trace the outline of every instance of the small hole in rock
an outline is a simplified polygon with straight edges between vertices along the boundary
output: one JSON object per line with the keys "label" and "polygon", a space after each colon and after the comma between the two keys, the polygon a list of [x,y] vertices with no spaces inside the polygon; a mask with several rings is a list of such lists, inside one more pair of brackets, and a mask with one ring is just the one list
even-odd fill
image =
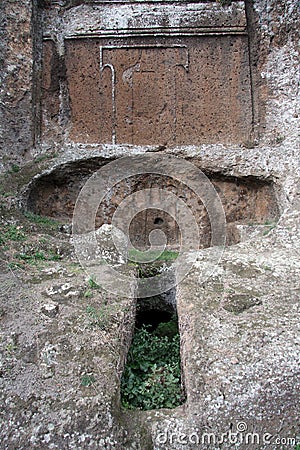
{"label": "small hole in rock", "polygon": [[164,222],[164,220],[162,218],[158,217],[154,219],[154,224],[158,225],[162,225]]}

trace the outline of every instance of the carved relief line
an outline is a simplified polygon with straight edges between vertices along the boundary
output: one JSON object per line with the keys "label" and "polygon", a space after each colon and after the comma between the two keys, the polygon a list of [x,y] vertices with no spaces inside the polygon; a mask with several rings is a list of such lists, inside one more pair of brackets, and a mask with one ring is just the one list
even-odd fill
{"label": "carved relief line", "polygon": [[[100,59],[99,63],[100,69],[101,74],[105,68],[109,68],[111,73],[111,89],[112,111],[112,144],[117,144],[117,137],[116,126],[117,120],[116,113],[116,72],[113,64],[104,63],[104,50],[131,49],[159,49],[180,48],[185,50],[185,62],[176,64],[175,67],[183,67],[186,72],[190,71],[189,70],[189,54],[187,46],[178,44],[170,45],[162,45],[159,44],[155,45],[128,45],[106,46],[99,46],[99,53]],[[176,133],[176,125],[177,121],[176,114],[176,87],[175,87],[174,98],[174,124],[175,128],[174,133]],[[174,86],[176,85],[175,78],[174,80]]]}
{"label": "carved relief line", "polygon": [[100,73],[102,73],[103,72],[105,68],[109,68],[111,72],[111,84],[112,106],[112,143],[116,145],[116,110],[115,97],[115,93],[116,77],[115,70],[112,64],[103,64],[103,49],[108,48],[106,47],[100,46]]}

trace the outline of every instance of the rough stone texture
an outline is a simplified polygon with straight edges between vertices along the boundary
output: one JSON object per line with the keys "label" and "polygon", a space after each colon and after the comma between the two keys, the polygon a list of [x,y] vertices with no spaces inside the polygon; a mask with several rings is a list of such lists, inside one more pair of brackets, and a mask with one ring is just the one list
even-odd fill
{"label": "rough stone texture", "polygon": [[72,141],[86,143],[124,143],[136,145],[163,144],[169,145],[249,141],[252,128],[252,111],[251,88],[245,11],[243,2],[236,2],[225,8],[214,2],[181,5],[157,4],[108,5],[94,6],[84,5],[71,9],[50,8],[44,12],[44,40],[43,76],[45,80],[43,100],[43,140],[51,133],[59,133],[58,125],[63,123],[61,132]]}
{"label": "rough stone texture", "polygon": [[106,41],[79,39],[66,42],[66,57],[67,79],[70,97],[71,123],[70,138],[75,142],[98,143],[125,143],[137,145],[162,144],[168,145],[181,144],[197,144],[205,142],[241,142],[249,140],[251,128],[252,113],[247,46],[247,37],[238,36],[212,37],[206,36],[202,38],[176,38],[176,48],[173,39],[163,40],[163,45],[167,48],[160,48],[156,40],[119,41],[108,45]]}
{"label": "rough stone texture", "polygon": [[[283,437],[295,437],[299,431],[297,420],[297,403],[299,383],[299,353],[297,347],[299,335],[299,324],[296,316],[299,311],[299,293],[296,280],[299,273],[299,247],[296,243],[291,249],[286,231],[279,226],[275,233],[269,239],[232,250],[226,250],[222,263],[212,277],[200,286],[197,279],[203,275],[203,268],[214,255],[206,253],[199,261],[199,273],[195,270],[192,276],[179,287],[179,316],[181,305],[183,320],[182,325],[186,359],[185,381],[190,405],[187,422],[178,425],[188,432],[193,428],[208,432],[213,431],[221,437],[221,430],[226,433],[229,423],[233,424],[233,432],[239,431],[236,428],[238,422],[243,421],[248,424],[248,431],[265,432]],[[284,265],[286,251],[293,255],[288,264],[289,268]],[[276,252],[270,249],[271,244],[276,245]],[[164,424],[158,424],[158,428],[163,431]],[[299,228],[292,233],[299,236]],[[268,448],[260,441],[260,448]],[[189,376],[197,371],[197,377]],[[249,448],[244,444],[240,448]],[[283,238],[278,241],[280,233]],[[157,444],[157,448],[165,448]],[[191,346],[191,332],[193,337]],[[198,448],[207,448],[203,445]],[[188,448],[194,448],[191,444]]]}
{"label": "rough stone texture", "polygon": [[[53,126],[54,122],[58,126],[59,121],[60,103],[59,96],[60,98],[60,83],[59,79],[61,74],[60,59],[53,42],[51,41],[46,41],[43,45],[43,60],[42,83],[42,91],[41,95],[42,99],[42,115],[43,119],[42,124],[42,134],[46,137],[51,129],[50,122]],[[44,108],[46,104],[48,108]]]}
{"label": "rough stone texture", "polygon": [[83,2],[75,8],[67,8],[60,2],[49,7],[44,10],[43,19],[44,37],[50,37],[58,34],[61,45],[65,37],[91,35],[105,35],[115,38],[117,34],[122,36],[135,35],[141,36],[154,34],[158,36],[167,31],[173,33],[182,34],[181,30],[190,31],[193,27],[195,35],[198,31],[206,32],[208,28],[220,33],[225,30],[227,32],[232,28],[241,32],[245,31],[246,22],[244,1],[234,1],[225,8],[217,2],[213,1],[205,2],[173,2],[169,0],[162,3],[158,1],[150,2],[145,1],[133,2],[113,2],[109,1],[99,2]]}
{"label": "rough stone texture", "polygon": [[[225,143],[188,146],[184,144],[161,151],[185,158],[194,158],[207,173],[239,178],[251,177],[272,182],[280,214],[276,228],[251,233],[244,228],[242,234],[249,240],[227,248],[220,263],[215,265],[214,248],[201,250],[194,268],[178,289],[177,300],[182,339],[182,357],[187,403],[178,409],[146,412],[121,412],[119,400],[120,378],[134,323],[135,301],[115,298],[102,291],[91,291],[86,276],[77,265],[70,249],[60,262],[45,261],[43,266],[27,264],[12,271],[11,265],[17,259],[1,246],[0,345],[0,391],[1,401],[0,432],[2,448],[73,449],[97,448],[150,450],[200,448],[245,449],[292,449],[299,440],[299,241],[300,206],[299,165],[299,83],[298,79],[299,41],[299,2],[292,0],[248,0],[246,4],[250,49],[250,62],[255,132],[249,141],[234,146]],[[39,249],[43,239],[49,239],[48,232],[38,235],[34,224],[27,224],[16,208],[18,201],[13,193],[25,190],[34,175],[52,171],[71,162],[102,158],[106,161],[125,155],[160,150],[154,146],[73,144],[67,141],[69,105],[63,102],[57,110],[58,99],[66,90],[65,68],[61,62],[63,41],[59,42],[57,55],[47,39],[44,50],[45,60],[59,68],[59,82],[45,74],[42,94],[52,106],[48,110],[45,140],[41,146],[30,150],[35,162],[27,165],[16,175],[7,174],[1,178],[1,225],[27,225],[32,242],[15,242],[14,254]],[[30,103],[38,83],[32,88],[32,47],[30,33],[31,2],[22,0],[17,2],[1,1],[1,95],[2,157],[9,156],[8,162],[3,161],[1,170],[18,161],[23,150],[28,149],[33,125],[38,129],[39,121],[33,124]],[[240,424],[245,422],[248,433],[258,433],[260,441],[246,442]],[[42,312],[43,304],[59,304],[57,315],[49,317]],[[211,277],[199,284],[199,278],[211,260],[214,270]],[[78,1],[66,2],[66,14],[71,18]],[[103,321],[91,314],[92,307],[105,312]],[[59,2],[54,2],[58,19],[64,27]],[[61,236],[56,232],[52,238],[60,246]],[[240,434],[230,443],[229,432]],[[226,443],[219,444],[223,433]],[[12,97],[8,105],[8,89]],[[86,173],[91,169],[87,161]]]}
{"label": "rough stone texture", "polygon": [[[145,412],[122,412],[119,403],[120,378],[134,323],[135,303],[133,299],[122,299],[97,289],[91,291],[86,275],[71,256],[56,263],[47,261],[43,266],[27,266],[26,271],[10,271],[5,259],[1,257],[1,358],[0,373],[2,413],[1,432],[3,448],[80,448],[153,449],[216,448],[223,435],[227,436],[222,448],[236,448],[236,442],[241,442],[239,448],[247,450],[250,444],[241,441],[247,433],[239,428],[241,423],[246,423],[248,433],[259,435],[259,448],[267,450],[271,444],[262,441],[265,435],[276,449],[275,439],[279,439],[278,448],[285,448],[283,439],[296,439],[298,431],[299,355],[299,223],[299,190],[298,200],[281,218],[277,226],[266,236],[226,249],[221,260],[217,265],[216,249],[211,248],[198,253],[194,268],[177,289],[177,305],[182,343],[181,355],[187,403],[177,409]],[[57,314],[51,318],[43,313],[44,304],[60,305]],[[230,441],[230,433],[238,432],[238,437]],[[62,236],[56,235],[56,241],[62,240]]]}
{"label": "rough stone texture", "polygon": [[1,86],[0,95],[0,155],[8,161],[15,158],[20,162],[23,157],[30,151],[33,143],[33,125],[32,121],[33,115],[33,87],[32,83],[33,79],[33,44],[34,38],[32,34],[32,12],[33,6],[31,0],[22,0],[18,1],[2,0],[0,8],[1,8],[0,62],[0,82]]}
{"label": "rough stone texture", "polygon": [[[60,305],[60,312],[54,317],[46,317],[40,310],[46,298],[56,296],[45,288],[53,286],[53,281],[43,282],[41,274],[37,285],[29,285],[20,291],[20,285],[17,278],[6,277],[6,290],[2,291],[1,300],[5,302],[5,315],[1,320],[1,401],[2,407],[0,424],[2,449],[19,448],[84,448],[88,446],[104,448],[115,447],[114,442],[122,442],[122,429],[117,426],[113,411],[112,398],[118,395],[116,381],[120,372],[119,364],[123,358],[120,353],[125,334],[123,329],[130,316],[125,310],[130,307],[128,302],[119,301],[115,298],[113,307],[109,298],[98,292],[92,299],[66,293],[56,294],[57,301]],[[87,314],[87,308],[101,308],[105,301],[110,305],[100,329],[97,320]],[[84,278],[77,272],[76,282],[72,279],[73,291],[79,285],[85,285]],[[60,283],[71,280],[68,273],[64,270],[58,274]],[[107,433],[107,425],[111,431]],[[105,423],[105,429],[101,426]]]}
{"label": "rough stone texture", "polygon": [[[109,5],[110,9],[115,7],[118,14],[114,11],[104,19],[103,11],[109,11],[106,6],[91,2],[72,1],[64,2],[23,2],[2,2],[1,46],[3,50],[2,69],[2,156],[20,160],[20,155],[26,151],[28,158],[35,156],[30,150],[33,141],[38,142],[41,130],[45,141],[41,147],[36,147],[36,151],[48,152],[54,148],[61,149],[61,145],[70,133],[70,108],[64,60],[64,36],[82,38],[88,28],[92,34],[109,32],[112,37],[117,27],[125,35],[120,42],[129,42],[126,33],[144,34],[145,24],[139,21],[140,12],[144,6],[135,4],[132,8],[127,5]],[[255,145],[259,142],[263,145],[276,145],[284,140],[297,139],[299,132],[299,78],[298,69],[299,7],[298,2],[249,1],[245,2],[246,16],[243,2],[232,2],[231,6],[223,7],[214,1],[188,4],[179,14],[181,6],[168,4],[165,9],[160,9],[159,3],[153,5],[153,17],[146,25],[153,33],[166,33],[166,23],[173,33],[180,33],[178,26],[187,28],[189,33],[194,30],[201,34],[207,25],[216,33],[216,42],[223,42],[224,38],[217,34],[223,31],[244,33],[247,20],[250,54],[250,73],[242,77],[243,89],[249,90],[249,75],[251,80],[252,109],[243,95],[238,99],[231,94],[234,101],[243,106],[242,113],[246,115],[246,125],[243,118],[235,124],[228,123],[226,106],[222,113],[218,108],[213,112],[209,107],[205,109],[205,115],[211,115],[213,123],[221,125],[211,128],[209,119],[205,128],[198,120],[194,120],[195,129],[191,129],[186,114],[180,129],[183,137],[179,142],[183,146],[189,142],[229,142],[229,134],[235,140],[240,135],[240,142],[247,147]],[[44,70],[42,90],[40,84],[41,36],[42,31],[45,39],[57,39],[57,48],[49,50],[50,42],[44,41]],[[111,134],[108,126],[104,135],[85,137],[86,142],[108,140]],[[190,101],[185,104],[199,118],[199,102],[196,109]],[[109,69],[105,69],[102,73],[104,85],[110,81]],[[245,41],[245,36],[227,36],[225,39]],[[243,68],[248,51],[244,42],[243,47],[245,55],[242,61]],[[41,94],[47,107],[40,110],[40,100]],[[122,140],[129,137],[123,124]],[[249,126],[252,120],[254,134],[249,136]],[[14,42],[22,45],[22,57]],[[95,108],[95,124],[99,124],[97,117],[99,109]],[[111,112],[110,105],[106,104],[106,113]],[[206,133],[200,139],[198,130]],[[13,76],[19,81],[12,85]],[[127,123],[128,115],[121,113]],[[182,75],[190,77],[182,68]],[[109,117],[104,116],[103,121],[108,122]],[[42,111],[43,123],[39,122]],[[161,42],[169,39],[162,36]],[[186,18],[180,22],[181,14]],[[254,117],[249,116],[251,108]],[[10,166],[3,158],[5,166]],[[178,35],[171,43],[179,39]]]}
{"label": "rough stone texture", "polygon": [[[217,173],[208,175],[214,186],[221,200],[225,213],[228,230],[227,242],[230,246],[240,240],[239,233],[236,228],[237,224],[252,225],[265,224],[277,220],[279,212],[272,184],[258,178],[244,178],[225,177]],[[72,220],[76,200],[81,189],[92,172],[100,168],[106,160],[96,158],[89,160],[77,161],[73,164],[68,164],[34,179],[29,187],[24,200],[25,208],[37,214],[43,215],[66,221]],[[209,218],[204,205],[187,186],[172,178],[152,175],[143,175],[124,180],[107,193],[99,206],[96,219],[97,228],[105,223],[111,223],[114,214],[123,199],[142,189],[160,188],[169,192],[184,200],[185,204],[192,210],[200,229],[201,247],[210,247],[210,231]],[[148,236],[152,230],[159,229],[165,233],[168,245],[177,246],[181,241],[176,204],[165,213],[162,203],[158,197],[157,204],[161,205],[161,209],[148,209],[142,211],[132,218],[129,231],[131,241],[135,246],[142,247],[149,245]],[[201,166],[201,162],[195,158],[191,160],[196,166]],[[121,222],[116,224],[125,232],[124,226]],[[136,203],[136,198],[132,197],[131,203]],[[135,211],[138,205],[132,205]]]}
{"label": "rough stone texture", "polygon": [[284,140],[287,145],[289,140],[296,139],[299,143],[299,103],[300,99],[299,92],[300,87],[299,74],[299,2],[290,1],[280,2],[269,0],[254,0],[249,2],[248,9],[249,20],[253,23],[250,36],[251,44],[254,90],[254,96],[257,103],[256,118],[257,130],[262,144],[273,145]]}

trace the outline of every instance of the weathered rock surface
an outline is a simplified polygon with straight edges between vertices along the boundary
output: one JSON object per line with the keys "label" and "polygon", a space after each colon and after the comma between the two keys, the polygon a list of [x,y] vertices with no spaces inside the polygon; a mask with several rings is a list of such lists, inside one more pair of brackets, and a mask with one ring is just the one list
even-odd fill
{"label": "weathered rock surface", "polygon": [[[134,299],[119,299],[86,282],[86,274],[78,268],[72,277],[75,267],[70,261],[61,261],[57,280],[42,277],[38,283],[34,272],[32,285],[29,270],[26,277],[26,284],[22,284],[22,274],[3,273],[4,287],[1,297],[1,307],[5,314],[1,315],[1,391],[3,410],[1,432],[3,448],[19,447],[28,448],[87,448],[98,445],[102,448],[175,448],[209,448],[208,441],[218,447],[221,437],[225,437],[223,448],[235,448],[234,439],[239,442],[250,432],[259,435],[259,448],[266,449],[277,439],[296,439],[298,418],[299,368],[299,278],[300,274],[299,241],[299,210],[284,213],[278,225],[265,236],[225,249],[221,261],[216,262],[214,248],[207,249],[198,254],[194,268],[177,289],[177,304],[182,342],[182,367],[187,399],[186,405],[176,409],[145,412],[121,412],[119,400],[120,378],[134,323]],[[44,298],[51,299],[51,309]],[[243,442],[239,448],[250,448]],[[238,433],[235,439],[230,433]]]}
{"label": "weathered rock surface", "polygon": [[[79,266],[65,234],[63,243],[57,229],[45,247],[34,223],[26,230],[32,242],[1,243],[0,253],[0,403],[0,436],[3,449],[153,449],[279,449],[294,448],[299,440],[299,298],[300,257],[299,74],[299,2],[292,0],[247,0],[244,8],[250,47],[244,47],[244,57],[249,54],[249,67],[246,71],[246,120],[251,109],[252,132],[247,140],[241,132],[231,143],[214,130],[218,138],[187,146],[184,137],[190,128],[182,129],[182,141],[171,140],[173,147],[151,145],[105,144],[82,138],[81,124],[77,122],[77,143],[71,142],[70,124],[71,110],[67,101],[66,68],[63,63],[63,42],[57,42],[60,53],[47,56],[54,72],[43,79],[44,96],[52,96],[43,127],[40,115],[42,30],[49,23],[54,10],[61,37],[65,31],[62,25],[68,23],[74,28],[73,17],[88,19],[93,6],[90,2],[4,1],[0,5],[1,121],[0,140],[1,172],[14,168],[15,174],[3,173],[1,192],[1,223],[6,241],[8,228],[25,220],[17,209],[18,204],[28,205],[28,182],[32,188],[40,176],[62,168],[71,170],[73,161],[90,173],[90,160],[99,158],[104,163],[121,156],[146,152],[167,153],[194,161],[207,173],[239,178],[251,177],[272,183],[279,211],[277,223],[259,225],[246,223],[236,225],[242,242],[224,250],[221,260],[217,262],[214,247],[199,251],[193,269],[177,288],[177,303],[182,344],[182,370],[187,396],[186,404],[176,409],[145,412],[122,411],[120,407],[120,379],[134,324],[135,300],[109,294],[93,283]],[[224,20],[230,18],[217,4],[212,6]],[[44,250],[45,260],[37,263],[36,248]],[[51,259],[57,248],[62,249],[60,263]],[[44,8],[45,22],[42,26],[40,5]],[[133,125],[128,122],[122,125],[124,133]],[[230,12],[244,2],[234,2]],[[125,80],[130,88],[131,79],[128,72]],[[218,75],[226,78],[226,87],[230,86],[225,72]],[[221,120],[228,119],[226,107]],[[238,22],[236,27],[245,27],[245,22]],[[19,254],[32,259],[16,259]],[[210,9],[205,2],[200,9]],[[43,140],[38,143],[42,130]],[[239,104],[245,100],[234,99]]]}

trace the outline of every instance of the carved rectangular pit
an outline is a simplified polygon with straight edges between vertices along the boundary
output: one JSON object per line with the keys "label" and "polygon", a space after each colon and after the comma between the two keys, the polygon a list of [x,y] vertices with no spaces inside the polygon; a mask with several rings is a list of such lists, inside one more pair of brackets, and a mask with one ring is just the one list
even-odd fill
{"label": "carved rectangular pit", "polygon": [[[137,298],[136,310],[135,327],[131,345],[128,351],[127,358],[121,381],[121,404],[126,409],[134,409],[147,410],[165,408],[176,408],[186,401],[181,362],[181,346],[176,303],[176,287],[160,295],[146,298]],[[145,267],[140,266],[139,271],[140,276],[152,277],[158,275],[160,270],[157,266]]]}

